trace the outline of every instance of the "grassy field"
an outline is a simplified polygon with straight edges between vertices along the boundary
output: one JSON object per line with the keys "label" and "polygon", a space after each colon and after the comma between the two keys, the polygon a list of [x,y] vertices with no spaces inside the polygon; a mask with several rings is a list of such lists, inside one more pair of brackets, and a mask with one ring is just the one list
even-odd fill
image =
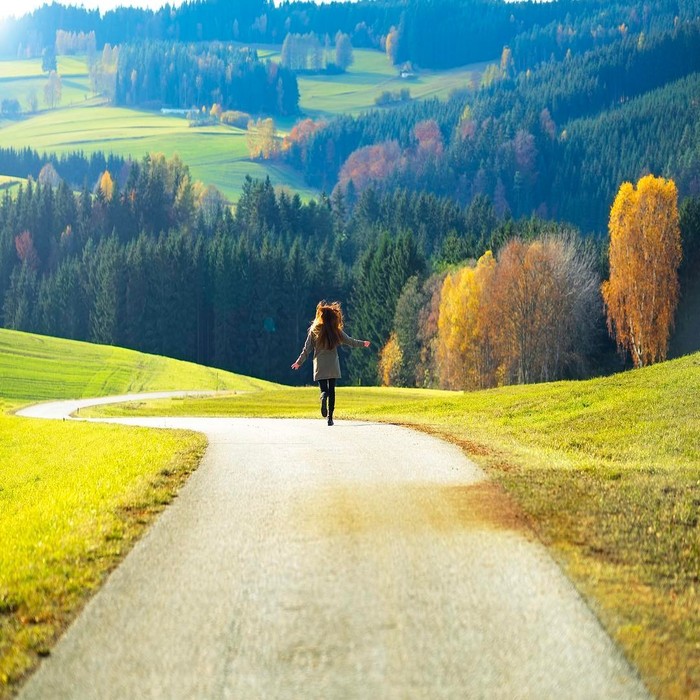
{"label": "grassy field", "polygon": [[257,391],[276,386],[270,383],[194,364],[109,346],[102,346],[18,332],[0,328],[0,400],[9,405],[41,400],[100,396],[145,391],[201,389],[213,389],[239,391]]}
{"label": "grassy field", "polygon": [[256,179],[269,176],[274,185],[286,186],[305,197],[312,197],[316,193],[306,186],[300,174],[283,164],[266,164],[249,161],[245,130],[225,126],[190,127],[184,117],[99,105],[86,105],[42,113],[29,119],[6,123],[0,130],[0,147],[29,146],[40,152],[64,153],[78,151],[89,153],[99,151],[139,159],[149,153],[158,152],[170,157],[176,154],[189,166],[194,179],[217,186],[231,202],[239,197],[246,174]]}
{"label": "grassy field", "polygon": [[[337,417],[381,420],[410,425],[457,443],[509,491],[533,527],[592,606],[602,622],[640,670],[651,692],[662,698],[700,698],[700,411],[700,353],[652,367],[589,381],[514,387],[472,393],[436,392],[430,395],[417,390],[339,388]],[[100,409],[99,413],[138,415],[234,415],[312,417],[318,413],[317,389],[277,389],[257,395],[178,400]]]}
{"label": "grassy field", "polygon": [[205,445],[204,437],[191,433],[25,419],[7,414],[7,410],[41,399],[57,399],[175,388],[222,389],[260,393],[276,385],[195,365],[120,349],[38,336],[0,329],[0,543],[0,699],[12,696],[24,676],[50,648],[59,635],[151,521],[173,497],[190,472],[197,466]]}
{"label": "grassy field", "polygon": [[300,107],[303,112],[311,116],[329,118],[340,113],[356,114],[376,108],[375,100],[383,91],[397,92],[404,88],[409,90],[413,99],[424,99],[434,97],[447,98],[452,91],[479,85],[486,63],[476,64],[444,71],[419,71],[415,79],[405,80],[400,77],[396,67],[390,65],[385,54],[378,51],[354,50],[354,65],[344,74],[333,76],[299,76]]}
{"label": "grassy field", "polygon": [[[17,99],[21,107],[25,111],[29,109],[29,94],[35,93],[40,108],[44,108],[44,87],[47,81],[47,74],[41,71],[41,58],[22,60],[0,60],[0,99]],[[62,79],[62,96],[61,105],[65,106],[82,104],[94,97],[90,85],[89,75],[86,61],[80,58],[60,56],[57,60],[58,71]]]}

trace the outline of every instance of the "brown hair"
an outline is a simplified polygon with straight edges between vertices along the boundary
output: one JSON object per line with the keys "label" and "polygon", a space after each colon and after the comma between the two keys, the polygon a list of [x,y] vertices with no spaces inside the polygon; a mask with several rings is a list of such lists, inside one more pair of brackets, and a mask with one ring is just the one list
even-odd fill
{"label": "brown hair", "polygon": [[341,306],[339,302],[335,302],[327,303],[324,299],[317,304],[315,317],[310,327],[309,331],[313,337],[316,345],[326,349],[332,350],[341,344],[343,324],[343,316]]}

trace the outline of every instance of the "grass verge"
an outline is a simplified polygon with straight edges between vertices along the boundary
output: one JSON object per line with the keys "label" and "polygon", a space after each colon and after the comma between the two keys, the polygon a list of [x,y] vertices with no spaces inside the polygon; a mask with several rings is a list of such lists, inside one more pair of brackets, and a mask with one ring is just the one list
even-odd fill
{"label": "grass verge", "polygon": [[12,696],[25,676],[51,648],[56,639],[163,507],[170,502],[190,472],[196,467],[205,447],[205,437],[191,433],[164,431],[155,436],[153,430],[26,419],[0,415],[0,543],[0,665],[0,699]]}
{"label": "grass verge", "polygon": [[197,465],[205,447],[205,438],[193,433],[66,422],[29,420],[3,413],[32,401],[173,389],[226,389],[261,394],[273,384],[209,368],[118,348],[83,343],[0,329],[0,700],[12,697],[24,678],[50,650],[53,643],[164,506],[170,502],[188,475]]}
{"label": "grass verge", "polygon": [[[700,393],[700,355],[696,354],[648,368],[584,382],[564,382],[469,393],[435,392],[429,396],[418,390],[338,388],[337,416],[387,421],[413,426],[457,443],[511,493],[538,534],[591,605],[608,631],[638,668],[651,692],[661,698],[699,698],[700,694],[700,419],[697,397]],[[318,390],[309,388],[270,391],[254,396],[238,395],[225,398],[180,400],[100,409],[100,413],[314,417],[318,415]]]}

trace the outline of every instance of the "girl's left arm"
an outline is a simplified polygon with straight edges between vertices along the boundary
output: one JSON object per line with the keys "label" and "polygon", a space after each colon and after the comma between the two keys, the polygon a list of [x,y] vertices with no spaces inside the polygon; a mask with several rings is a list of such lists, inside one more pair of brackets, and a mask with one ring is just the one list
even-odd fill
{"label": "girl's left arm", "polygon": [[364,347],[366,348],[370,346],[370,341],[366,340],[358,340],[353,338],[348,335],[343,331],[341,332],[342,343],[354,347]]}

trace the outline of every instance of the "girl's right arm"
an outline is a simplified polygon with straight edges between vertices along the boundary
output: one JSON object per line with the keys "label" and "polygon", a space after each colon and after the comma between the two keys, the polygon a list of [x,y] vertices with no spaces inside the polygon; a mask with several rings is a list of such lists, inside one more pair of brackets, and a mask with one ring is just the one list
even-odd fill
{"label": "girl's right arm", "polygon": [[307,336],[304,346],[301,353],[295,362],[291,366],[293,370],[298,370],[312,352],[314,347],[313,344],[313,338],[310,332]]}

